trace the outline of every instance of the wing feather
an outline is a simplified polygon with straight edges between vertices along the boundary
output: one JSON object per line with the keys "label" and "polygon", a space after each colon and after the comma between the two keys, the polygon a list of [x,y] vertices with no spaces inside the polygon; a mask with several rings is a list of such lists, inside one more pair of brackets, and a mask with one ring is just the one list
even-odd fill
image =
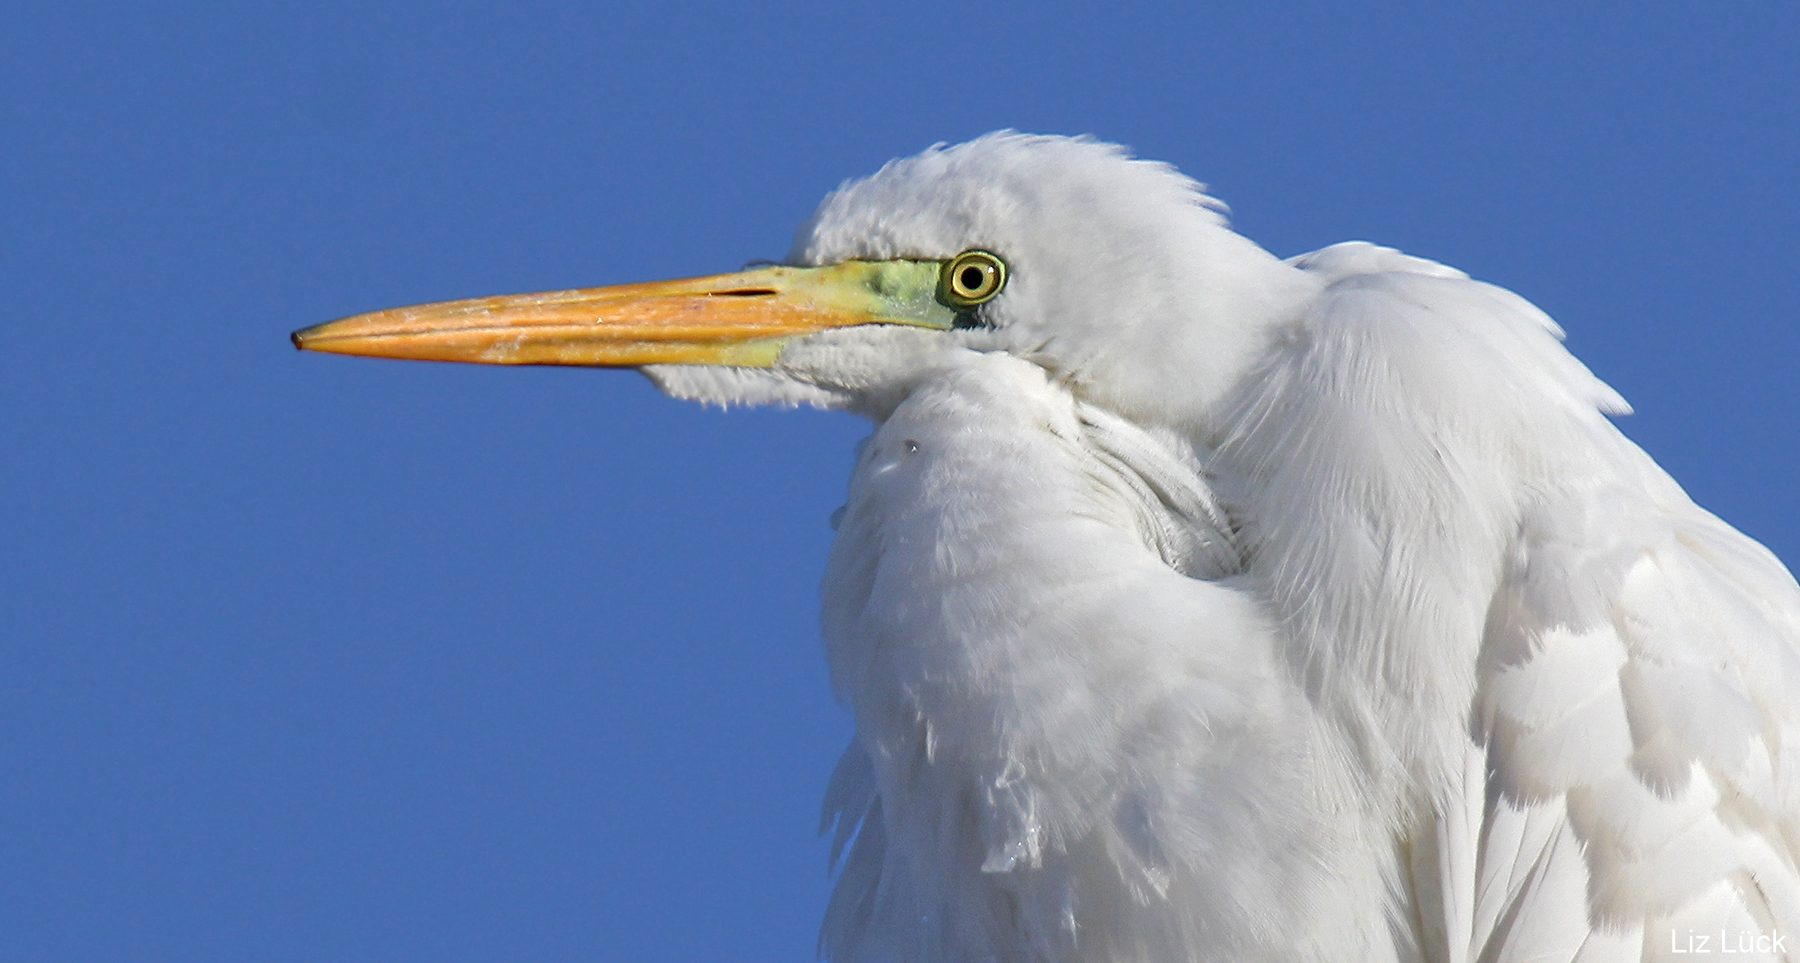
{"label": "wing feather", "polygon": [[[1430,916],[1422,940],[1450,961],[1662,960],[1685,933],[1789,935],[1768,959],[1800,958],[1800,586],[1770,552],[1693,504],[1669,477],[1603,417],[1629,408],[1560,347],[1556,324],[1522,299],[1434,263],[1354,242],[1293,260],[1327,284],[1315,313],[1272,358],[1223,451],[1243,469],[1246,537],[1274,605],[1296,636],[1297,660],[1323,703],[1369,698],[1368,673],[1398,666],[1456,676],[1455,659],[1475,653],[1463,759],[1410,738],[1438,729],[1417,706],[1354,705],[1336,715],[1368,725],[1423,789],[1433,813],[1410,843],[1414,913]],[[1484,617],[1471,624],[1454,615],[1484,581],[1491,587]],[[1491,544],[1500,555],[1489,568],[1478,557]]]}

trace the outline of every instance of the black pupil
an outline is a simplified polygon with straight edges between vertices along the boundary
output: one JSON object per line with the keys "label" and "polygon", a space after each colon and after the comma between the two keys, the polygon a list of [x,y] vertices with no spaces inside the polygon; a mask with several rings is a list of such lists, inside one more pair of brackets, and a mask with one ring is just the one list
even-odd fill
{"label": "black pupil", "polygon": [[985,279],[984,272],[977,266],[968,266],[963,269],[960,276],[961,283],[965,290],[978,293]]}

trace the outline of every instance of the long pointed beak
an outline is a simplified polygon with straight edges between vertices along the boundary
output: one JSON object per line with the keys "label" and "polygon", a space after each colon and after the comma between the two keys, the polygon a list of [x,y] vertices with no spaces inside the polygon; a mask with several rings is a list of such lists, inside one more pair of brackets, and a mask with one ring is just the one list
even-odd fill
{"label": "long pointed beak", "polygon": [[867,324],[902,324],[947,329],[955,325],[956,313],[936,299],[941,261],[849,261],[818,268],[776,266],[711,277],[438,303],[363,314],[300,330],[291,335],[296,347],[312,351],[397,358],[501,364],[621,366],[679,363],[769,367],[789,340],[833,328]]}

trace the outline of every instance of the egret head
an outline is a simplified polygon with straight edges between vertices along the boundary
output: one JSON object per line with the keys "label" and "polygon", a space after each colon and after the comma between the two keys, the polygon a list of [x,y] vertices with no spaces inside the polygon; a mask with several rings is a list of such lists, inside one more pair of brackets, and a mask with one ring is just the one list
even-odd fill
{"label": "egret head", "polygon": [[882,416],[952,351],[1004,351],[1032,359],[1080,394],[1143,421],[1185,421],[1198,418],[1243,371],[1274,321],[1288,315],[1308,290],[1308,279],[1228,229],[1221,205],[1168,165],[1132,159],[1122,148],[1088,139],[1001,133],[897,161],[830,194],[798,232],[786,264],[709,278],[449,303],[363,315],[296,333],[296,344],[316,350],[442,360],[639,367],[671,395],[718,403],[817,404]]}

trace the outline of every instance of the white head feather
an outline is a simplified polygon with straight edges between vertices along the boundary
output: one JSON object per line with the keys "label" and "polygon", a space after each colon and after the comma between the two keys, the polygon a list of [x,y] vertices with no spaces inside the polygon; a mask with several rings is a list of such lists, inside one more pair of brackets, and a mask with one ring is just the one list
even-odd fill
{"label": "white head feather", "polygon": [[935,367],[944,350],[1001,350],[1033,360],[1067,383],[1079,396],[1147,425],[1201,422],[1261,349],[1271,320],[1291,319],[1319,284],[1228,229],[1222,205],[1167,164],[1131,159],[1121,147],[1092,140],[1001,132],[891,162],[869,178],[847,183],[827,197],[798,232],[788,262],[803,265],[897,258],[942,259],[972,248],[990,250],[1008,261],[1011,276],[1003,293],[983,309],[985,328],[943,333],[889,325],[842,329],[796,341],[772,370],[656,366],[646,372],[671,395],[720,403],[809,403],[885,416],[919,374]]}

